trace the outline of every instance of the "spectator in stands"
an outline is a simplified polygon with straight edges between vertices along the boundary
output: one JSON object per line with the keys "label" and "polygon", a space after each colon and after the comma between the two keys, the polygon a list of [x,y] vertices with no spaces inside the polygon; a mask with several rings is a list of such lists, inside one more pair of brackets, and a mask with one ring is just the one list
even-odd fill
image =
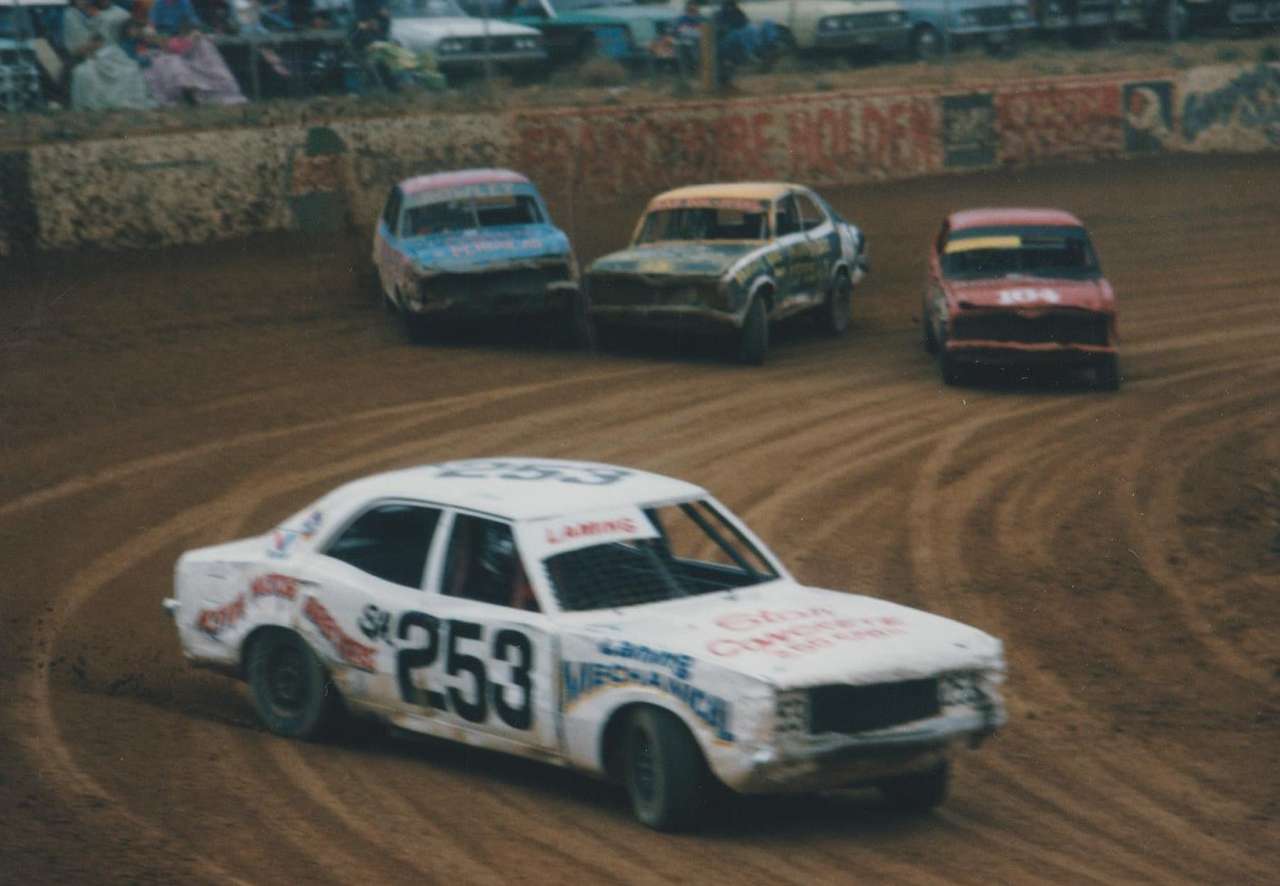
{"label": "spectator in stands", "polygon": [[732,70],[736,67],[758,62],[767,62],[775,56],[781,41],[781,36],[777,23],[766,20],[756,25],[751,22],[738,4],[737,0],[723,0],[714,18],[717,37],[717,52],[722,83],[728,83]]}
{"label": "spectator in stands", "polygon": [[354,0],[354,13],[357,24],[364,23],[370,23],[367,29],[378,40],[385,40],[389,39],[391,21],[390,17],[389,0]]}
{"label": "spectator in stands", "polygon": [[159,34],[172,36],[181,35],[203,28],[204,24],[197,14],[190,0],[154,0],[149,15],[150,27]]}
{"label": "spectator in stands", "polygon": [[306,30],[312,28],[314,15],[312,0],[287,0],[289,18],[295,30]]}
{"label": "spectator in stands", "polygon": [[714,18],[717,35],[717,47],[718,55],[723,64],[735,66],[747,63],[755,59],[755,35],[751,23],[736,0],[723,0]]}
{"label": "spectator in stands", "polygon": [[673,28],[676,54],[682,72],[689,74],[697,71],[701,54],[702,29],[707,20],[703,15],[698,0],[689,0],[684,7],[684,12],[675,20]]}
{"label": "spectator in stands", "polygon": [[137,50],[151,62],[145,68],[146,83],[156,101],[164,106],[185,102],[203,104],[239,104],[246,100],[213,41],[199,30],[203,25],[189,0],[155,0],[150,16],[152,28],[145,45]]}
{"label": "spectator in stands", "polygon": [[214,33],[232,33],[234,29],[234,18],[228,0],[192,0],[193,9],[201,21]]}
{"label": "spectator in stands", "polygon": [[62,31],[64,46],[74,66],[70,74],[71,105],[76,109],[99,110],[120,108],[141,109],[153,106],[141,68],[118,44],[130,15],[107,0],[73,0],[63,14]]}

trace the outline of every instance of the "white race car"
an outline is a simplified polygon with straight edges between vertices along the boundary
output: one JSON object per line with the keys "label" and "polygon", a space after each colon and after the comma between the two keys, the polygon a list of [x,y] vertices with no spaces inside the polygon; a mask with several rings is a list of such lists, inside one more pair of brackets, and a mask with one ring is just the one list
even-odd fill
{"label": "white race car", "polygon": [[978,629],[883,600],[802,586],[752,532],[703,489],[681,481],[616,465],[502,457],[428,465],[363,478],[335,489],[265,535],[187,552],[176,563],[176,597],[167,601],[188,660],[247,679],[256,709],[267,728],[283,736],[314,737],[346,714],[373,716],[410,730],[569,766],[624,783],[639,821],[656,829],[691,826],[717,780],[737,792],[770,794],[872,784],[901,809],[928,809],[944,799],[950,748],[991,735],[1004,721],[1002,644]]}

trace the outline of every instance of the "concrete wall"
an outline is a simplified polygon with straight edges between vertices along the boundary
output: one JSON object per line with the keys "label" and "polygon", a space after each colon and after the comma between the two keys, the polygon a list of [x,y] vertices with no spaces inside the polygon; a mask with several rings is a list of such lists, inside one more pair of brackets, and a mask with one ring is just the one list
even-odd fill
{"label": "concrete wall", "polygon": [[0,255],[21,247],[48,249],[145,247],[229,238],[285,229],[322,230],[371,224],[390,184],[410,174],[473,166],[510,166],[533,177],[554,204],[588,212],[591,206],[643,198],[666,187],[706,180],[787,179],[825,186],[1009,165],[1173,151],[1256,151],[1280,148],[1280,65],[1204,67],[1147,79],[1113,75],[992,85],[987,88],[880,91],[476,114],[455,113],[350,121],[324,126],[280,125],[212,132],[164,134],[42,145],[0,154]]}

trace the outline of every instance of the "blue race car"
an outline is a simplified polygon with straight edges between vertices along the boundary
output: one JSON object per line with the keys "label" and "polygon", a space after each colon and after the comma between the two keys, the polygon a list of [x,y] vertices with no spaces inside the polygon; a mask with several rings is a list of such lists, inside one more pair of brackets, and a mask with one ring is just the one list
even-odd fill
{"label": "blue race car", "polygon": [[505,169],[475,169],[419,176],[404,180],[392,188],[374,234],[373,257],[381,299],[389,310],[403,317],[411,339],[418,341],[433,337],[451,321],[546,317],[552,320],[565,344],[590,348],[594,336],[584,297],[578,285],[578,267],[567,235],[552,224],[544,202],[533,184],[524,176]]}

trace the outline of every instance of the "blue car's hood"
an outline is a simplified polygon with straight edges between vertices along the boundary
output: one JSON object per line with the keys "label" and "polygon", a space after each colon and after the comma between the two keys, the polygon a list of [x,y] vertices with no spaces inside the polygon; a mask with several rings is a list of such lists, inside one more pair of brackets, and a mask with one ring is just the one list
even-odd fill
{"label": "blue car's hood", "polygon": [[402,244],[404,251],[426,271],[461,272],[479,270],[488,266],[570,255],[570,246],[567,236],[555,226],[544,224],[475,229],[408,238]]}

